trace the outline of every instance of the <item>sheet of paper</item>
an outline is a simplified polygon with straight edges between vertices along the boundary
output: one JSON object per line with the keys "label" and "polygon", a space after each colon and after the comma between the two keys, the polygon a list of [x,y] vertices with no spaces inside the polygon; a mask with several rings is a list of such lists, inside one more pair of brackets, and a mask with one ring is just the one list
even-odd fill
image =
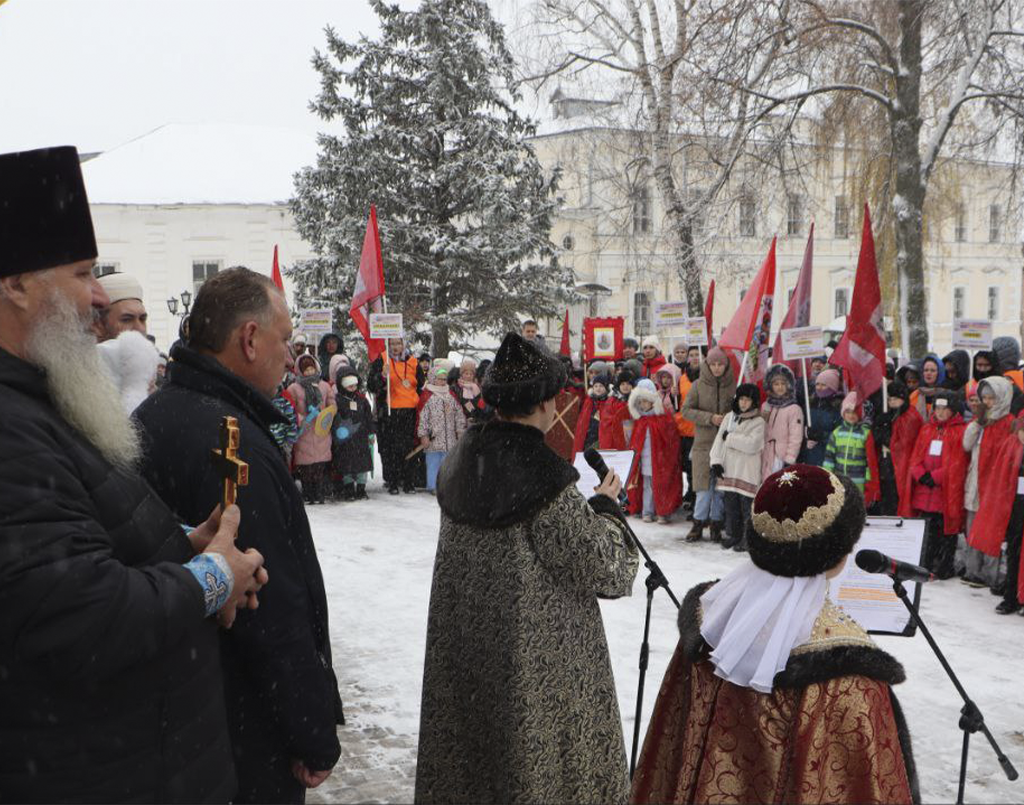
{"label": "sheet of paper", "polygon": [[931,440],[929,451],[929,455],[934,456],[941,456],[943,447],[943,441],[939,439]]}
{"label": "sheet of paper", "polygon": [[[620,451],[610,450],[598,450],[609,469],[615,472],[620,478],[625,489],[635,458],[635,451],[629,450]],[[584,455],[582,452],[576,454],[573,465],[581,475],[576,487],[586,499],[594,495],[594,487],[598,486],[600,482],[596,473],[586,462]]]}
{"label": "sheet of paper", "polygon": [[1017,490],[1017,494],[1020,495],[1024,494],[1024,477],[1018,477]]}
{"label": "sheet of paper", "polygon": [[[921,563],[926,521],[922,519],[910,519],[879,517],[868,517],[866,525],[841,574],[830,581],[829,593],[833,600],[869,632],[912,636],[916,629],[906,608],[894,592],[891,579],[886,574],[869,574],[857,567],[854,559],[859,550],[874,549],[896,559],[917,565]],[[919,583],[903,582],[912,601],[919,603],[921,592]]]}

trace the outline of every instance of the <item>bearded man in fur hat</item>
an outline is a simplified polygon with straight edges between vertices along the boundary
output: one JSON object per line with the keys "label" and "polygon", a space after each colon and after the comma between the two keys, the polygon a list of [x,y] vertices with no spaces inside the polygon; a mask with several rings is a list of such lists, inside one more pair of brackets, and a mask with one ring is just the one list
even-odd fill
{"label": "bearded man in fur hat", "polygon": [[864,630],[827,597],[828,579],[840,573],[864,526],[865,510],[861,493],[850,479],[810,465],[794,464],[767,477],[754,499],[747,536],[751,561],[718,581],[698,585],[685,596],[679,615],[680,640],[662,683],[633,783],[634,803],[751,802],[824,803],[907,803],[919,801],[909,735],[891,686],[904,680],[904,670],[896,660],[876,646]]}
{"label": "bearded man in fur hat", "polygon": [[138,475],[139,438],[102,363],[92,329],[99,310],[109,307],[109,298],[93,275],[97,249],[77,150],[64,147],[0,155],[0,440],[0,747],[0,802],[111,801],[226,802],[234,795],[235,783],[226,720],[215,612],[226,626],[267,578],[257,551],[242,553],[233,545],[240,517],[236,506],[208,518],[212,505],[189,523],[204,523],[190,533]]}
{"label": "bearded man in fur hat", "polygon": [[442,514],[429,611],[415,799],[424,803],[624,803],[629,793],[620,715],[598,600],[630,595],[638,566],[637,549],[628,539],[617,501],[622,482],[611,472],[588,501],[577,491],[578,472],[544,444],[544,433],[555,417],[554,399],[566,382],[561,361],[516,334],[507,335],[484,379],[483,397],[498,410],[496,420],[469,428],[441,467],[436,491]]}

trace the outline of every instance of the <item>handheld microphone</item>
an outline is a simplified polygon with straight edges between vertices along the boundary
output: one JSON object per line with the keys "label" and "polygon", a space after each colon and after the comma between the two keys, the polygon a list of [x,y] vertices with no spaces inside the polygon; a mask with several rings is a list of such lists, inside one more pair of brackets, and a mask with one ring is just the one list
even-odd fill
{"label": "handheld microphone", "polygon": [[[584,456],[586,463],[598,474],[599,483],[603,483],[610,471],[598,450],[594,447],[590,447],[584,451]],[[619,498],[621,502],[626,502],[628,498],[623,487],[620,491]],[[624,487],[626,480],[622,479]]]}
{"label": "handheld microphone", "polygon": [[858,551],[855,557],[855,562],[858,567],[868,573],[874,573],[885,574],[896,580],[922,583],[934,581],[937,577],[925,568],[895,559],[875,550],[866,549]]}

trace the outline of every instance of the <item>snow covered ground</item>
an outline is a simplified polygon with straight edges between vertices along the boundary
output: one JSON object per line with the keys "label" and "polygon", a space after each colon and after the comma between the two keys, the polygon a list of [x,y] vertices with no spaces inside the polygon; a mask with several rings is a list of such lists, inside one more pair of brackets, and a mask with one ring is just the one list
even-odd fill
{"label": "snow covered ground", "polygon": [[[389,497],[377,482],[370,485],[371,501],[310,507],[309,514],[326,582],[330,607],[335,663],[349,724],[340,729],[344,747],[342,759],[333,777],[309,796],[309,802],[412,801],[427,610],[439,519],[436,499],[425,493]],[[995,615],[996,597],[953,580],[926,585],[922,598],[923,617],[1012,762],[1024,773],[1024,617]],[[903,663],[909,680],[895,689],[909,721],[924,803],[955,801],[961,742],[958,720],[961,702],[921,634],[913,638],[877,637],[879,644]],[[691,545],[680,540],[686,529],[681,520],[668,527],[629,521],[663,570],[679,599],[695,583],[722,576],[747,558],[707,542]],[[638,674],[637,661],[645,608],[644,570],[642,566],[631,598],[602,602],[628,752],[633,729]],[[1024,802],[1024,782],[1007,782],[982,734],[971,740],[966,801],[970,803]],[[650,660],[643,711],[641,741],[665,669],[676,644],[675,608],[661,591],[653,608]]]}

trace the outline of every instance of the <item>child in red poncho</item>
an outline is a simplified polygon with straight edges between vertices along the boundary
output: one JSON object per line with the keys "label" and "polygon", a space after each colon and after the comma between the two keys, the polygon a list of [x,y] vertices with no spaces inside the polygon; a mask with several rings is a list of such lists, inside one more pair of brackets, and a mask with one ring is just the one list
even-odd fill
{"label": "child in red poncho", "polygon": [[992,544],[1000,543],[1005,539],[1007,547],[1007,573],[1001,602],[995,607],[998,614],[1010,614],[1021,611],[1021,602],[1024,598],[1024,574],[1020,573],[1022,535],[1024,531],[1024,444],[1024,414],[1011,424],[1011,437],[1003,441],[989,468],[988,486],[990,491],[986,496],[986,504],[975,516],[972,534]]}
{"label": "child in red poncho", "polygon": [[583,402],[575,433],[574,452],[579,453],[592,446],[608,450],[626,450],[626,442],[622,427],[623,416],[620,409],[625,408],[625,404],[617,404],[610,394],[611,388],[611,381],[608,375],[602,374],[594,378],[587,397]]}
{"label": "child in red poncho", "polygon": [[638,459],[628,485],[629,511],[634,514],[642,513],[645,522],[653,522],[656,516],[659,524],[668,524],[670,515],[681,505],[682,491],[679,438],[672,412],[666,412],[660,395],[650,379],[641,379],[630,395],[629,407],[634,423],[630,448],[637,452]]}
{"label": "child in red poncho", "polygon": [[954,574],[953,561],[956,548],[956,537],[963,525],[963,499],[968,460],[962,446],[965,427],[962,415],[962,405],[958,394],[941,390],[933,396],[933,410],[928,422],[920,430],[910,462],[910,497],[913,516],[927,519],[924,565],[940,578],[951,578]]}

